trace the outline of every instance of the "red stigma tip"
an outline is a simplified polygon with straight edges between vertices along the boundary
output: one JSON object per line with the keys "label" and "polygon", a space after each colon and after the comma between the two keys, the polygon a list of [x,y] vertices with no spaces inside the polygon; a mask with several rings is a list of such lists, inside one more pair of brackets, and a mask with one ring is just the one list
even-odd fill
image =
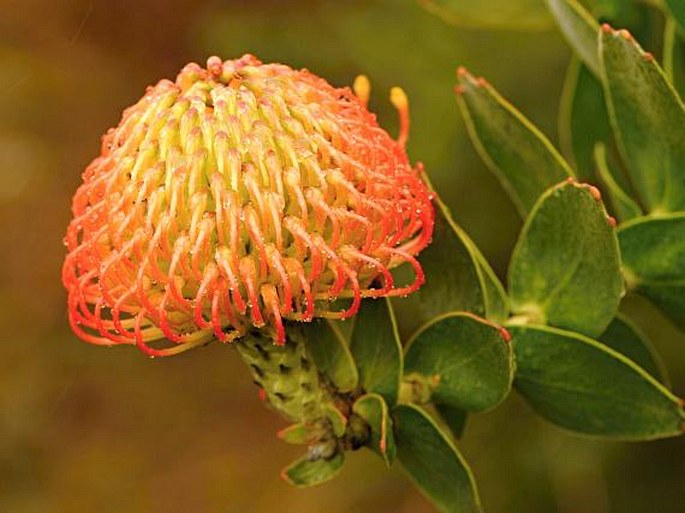
{"label": "red stigma tip", "polygon": [[457,95],[461,95],[465,92],[465,88],[463,86],[459,85],[458,85],[454,87],[454,91]]}
{"label": "red stigma tip", "polygon": [[267,400],[267,394],[265,390],[261,388],[260,388],[258,392],[258,396],[259,398],[262,402],[266,402]]}
{"label": "red stigma tip", "polygon": [[468,75],[468,70],[463,66],[459,66],[457,69],[457,76],[460,77],[464,77]]}
{"label": "red stigma tip", "polygon": [[479,87],[486,87],[488,84],[487,80],[483,77],[480,77],[476,79],[476,85]]}
{"label": "red stigma tip", "polygon": [[614,228],[617,226],[617,222],[615,218],[612,216],[608,216],[607,220],[608,220],[609,225],[613,228]]}
{"label": "red stigma tip", "polygon": [[565,181],[570,184],[575,184],[576,182],[575,178],[570,176]]}
{"label": "red stigma tip", "polygon": [[607,23],[603,23],[601,26],[601,30],[605,33],[609,34],[609,33],[613,32],[613,28]]}
{"label": "red stigma tip", "polygon": [[512,337],[509,331],[503,327],[501,327],[499,331],[501,336],[504,340],[506,343],[510,343],[512,339]]}
{"label": "red stigma tip", "polygon": [[653,54],[649,52],[645,52],[643,55],[643,58],[648,62],[652,63],[655,59]]}

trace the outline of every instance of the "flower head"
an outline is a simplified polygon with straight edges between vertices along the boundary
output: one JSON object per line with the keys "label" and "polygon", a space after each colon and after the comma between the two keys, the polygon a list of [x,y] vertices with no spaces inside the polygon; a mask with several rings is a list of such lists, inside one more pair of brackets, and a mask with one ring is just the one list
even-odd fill
{"label": "flower head", "polygon": [[[231,342],[255,327],[270,334],[276,344],[285,341],[284,320],[309,321],[315,317],[346,318],[356,313],[361,298],[408,294],[423,284],[423,273],[414,256],[431,241],[434,214],[429,193],[417,170],[411,167],[404,149],[408,126],[406,99],[400,89],[393,90],[393,101],[401,111],[402,131],[398,142],[390,138],[366,108],[367,84],[361,79],[356,97],[349,88],[336,88],[306,70],[297,71],[281,64],[263,64],[251,55],[235,60],[209,59],[205,70],[196,64],[186,65],[174,82],[163,80],[148,89],[142,99],[124,112],[120,125],[103,136],[101,154],[84,171],[83,182],[73,198],[73,218],[65,235],[68,252],[63,269],[63,282],[68,291],[70,325],[82,339],[98,344],[135,344],[152,356],[173,354],[216,338]],[[415,281],[409,285],[397,287],[389,270],[407,261],[415,270]],[[352,298],[347,309],[335,310],[336,298]],[[154,348],[151,341],[173,341],[172,347]]]}

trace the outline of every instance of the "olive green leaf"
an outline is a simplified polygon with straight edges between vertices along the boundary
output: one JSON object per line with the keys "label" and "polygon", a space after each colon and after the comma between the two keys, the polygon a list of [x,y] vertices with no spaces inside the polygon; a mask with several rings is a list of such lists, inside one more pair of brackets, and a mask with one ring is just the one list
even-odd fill
{"label": "olive green leaf", "polygon": [[662,383],[667,384],[668,380],[666,373],[665,367],[658,354],[644,334],[626,317],[619,313],[600,337],[598,341],[630,359],[648,373]]}
{"label": "olive green leaf", "polygon": [[465,429],[468,418],[468,413],[464,410],[445,404],[438,404],[434,406],[440,416],[452,433],[455,438],[461,438]]}
{"label": "olive green leaf", "polygon": [[[436,205],[435,224],[432,244],[420,253],[419,259],[426,275],[426,282],[421,289],[405,298],[395,298],[392,306],[406,333],[412,334],[422,325],[440,315],[456,310],[465,311],[496,321],[508,317],[508,302],[501,284],[484,258],[466,234],[454,221],[448,208],[437,196],[434,201]],[[403,268],[398,268],[396,275],[400,275]]]}
{"label": "olive green leaf", "polygon": [[413,405],[403,404],[395,407],[392,413],[394,421],[395,440],[397,447],[397,456],[407,474],[416,485],[436,506],[443,513],[478,513],[482,511],[474,478],[466,462],[450,439],[425,412]]}
{"label": "olive green leaf", "polygon": [[316,319],[304,327],[307,344],[307,349],[312,356],[320,372],[331,380],[338,390],[342,392],[350,392],[357,387],[359,378],[357,368],[349,349],[337,330],[333,329],[328,321],[324,319]]}
{"label": "olive green leaf", "polygon": [[440,17],[446,22],[453,25],[477,28],[482,28],[536,30],[547,28],[550,24],[549,16],[545,9],[543,0],[489,0],[486,4],[481,0],[418,0],[418,3],[430,12]]}
{"label": "olive green leaf", "polygon": [[629,288],[647,297],[678,325],[685,330],[685,212],[663,216],[638,218],[622,225],[618,233],[623,261],[624,274]]}
{"label": "olive green leaf", "polygon": [[644,52],[627,31],[615,31],[605,24],[600,32],[600,63],[610,117],[621,153],[639,200],[649,212],[658,213],[685,210],[685,129],[685,110],[679,97],[652,55]]}
{"label": "olive green leaf", "polygon": [[350,348],[358,369],[361,387],[367,392],[374,392],[380,394],[390,404],[394,404],[397,400],[397,396],[402,373],[402,348],[392,307],[389,301],[385,298],[364,300],[356,318],[356,325],[352,335]]}
{"label": "olive green leaf", "polygon": [[517,362],[516,388],[521,392],[537,413],[553,423],[576,432],[608,438],[631,440],[648,440],[683,434],[685,419],[681,401],[641,368],[626,357],[596,341],[578,334],[547,327],[546,326],[510,326],[513,338]]}
{"label": "olive green leaf", "polygon": [[337,452],[331,459],[311,459],[307,456],[303,457],[281,471],[281,477],[290,484],[299,488],[304,488],[317,485],[333,479],[341,470],[344,462],[344,452]]}
{"label": "olive green leaf", "polygon": [[372,393],[361,396],[353,405],[353,412],[360,416],[366,421],[370,428],[370,432],[369,447],[380,456],[389,467],[392,463],[396,455],[396,449],[392,427],[392,420],[390,417],[388,407],[383,397],[377,394]]}
{"label": "olive green leaf", "polygon": [[641,216],[643,213],[640,207],[621,187],[616,180],[615,175],[609,166],[606,148],[603,143],[597,143],[594,154],[598,173],[607,190],[616,215],[622,221],[626,221],[633,218]]}
{"label": "olive green leaf", "polygon": [[470,314],[457,312],[442,316],[423,327],[407,344],[405,359],[405,379],[416,379],[427,384],[431,389],[430,401],[437,404],[444,404],[470,411],[482,411],[492,408],[501,402],[510,391],[513,374],[513,352],[505,337],[509,335],[498,326]]}
{"label": "olive green leaf", "polygon": [[578,56],[583,62],[595,75],[599,76],[600,70],[597,48],[597,34],[599,30],[599,25],[592,16],[577,0],[547,0],[547,4],[555,19],[560,30]]}
{"label": "olive green leaf", "polygon": [[624,285],[620,273],[620,260],[616,235],[599,197],[599,191],[594,187],[568,181],[551,188],[543,195],[527,219],[513,253],[509,270],[509,284],[512,312],[526,322],[574,330],[589,336],[598,336],[615,316]]}
{"label": "olive green leaf", "polygon": [[569,160],[573,163],[576,173],[580,180],[593,180],[595,165],[593,153],[597,141],[607,142],[612,140],[612,134],[605,103],[602,85],[586,66],[576,59],[572,59],[567,71],[560,107],[559,120],[559,131],[561,147]]}
{"label": "olive green leaf", "polygon": [[521,214],[525,216],[538,198],[546,189],[568,177],[573,175],[573,171],[545,136],[517,110],[494,90],[486,81],[474,77],[461,67],[458,74],[457,100],[471,138],[482,159],[497,176]]}

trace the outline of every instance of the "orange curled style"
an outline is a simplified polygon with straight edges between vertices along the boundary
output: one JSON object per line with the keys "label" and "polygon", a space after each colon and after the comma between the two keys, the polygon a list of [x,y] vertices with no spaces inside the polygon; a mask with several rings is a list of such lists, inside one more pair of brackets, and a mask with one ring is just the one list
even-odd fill
{"label": "orange curled style", "polygon": [[[430,193],[422,180],[420,167],[412,168],[404,149],[409,123],[407,102],[401,91],[392,92],[403,126],[398,141],[392,139],[366,108],[367,97],[357,98],[349,88],[336,88],[307,71],[276,64],[263,64],[251,55],[235,60],[209,59],[207,69],[189,63],[173,82],[164,80],[149,88],[141,100],[124,112],[120,125],[103,136],[101,153],[84,171],[83,182],[73,198],[73,217],[65,237],[68,252],[63,267],[63,282],[68,292],[69,319],[74,332],[85,341],[101,345],[132,344],[152,357],[174,354],[216,339],[230,343],[255,328],[267,332],[278,345],[286,342],[285,321],[310,321],[315,317],[346,318],[355,314],[362,298],[410,294],[425,281],[416,256],[431,240],[434,216]],[[413,267],[416,279],[410,284],[396,284],[389,270],[405,262]],[[337,297],[352,299],[345,311],[332,306]]]}

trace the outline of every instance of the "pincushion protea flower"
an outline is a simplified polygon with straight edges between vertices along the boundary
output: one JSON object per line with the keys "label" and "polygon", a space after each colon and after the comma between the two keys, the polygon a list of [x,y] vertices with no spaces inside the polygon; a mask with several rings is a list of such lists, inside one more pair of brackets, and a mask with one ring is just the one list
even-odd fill
{"label": "pincushion protea flower", "polygon": [[[103,137],[101,154],[84,170],[83,183],[73,198],[73,216],[66,235],[68,253],[63,269],[72,328],[82,339],[97,344],[135,344],[152,357],[176,353],[216,338],[225,342],[237,339],[254,327],[270,334],[277,345],[285,342],[284,320],[309,321],[315,317],[346,318],[357,312],[361,298],[407,294],[420,287],[424,276],[414,256],[430,242],[434,214],[429,194],[417,171],[410,166],[404,148],[408,125],[406,100],[398,89],[393,92],[403,120],[399,141],[392,140],[366,109],[366,92],[359,99],[347,88],[338,89],[305,70],[297,71],[280,64],[263,64],[251,55],[235,60],[209,59],[205,70],[193,63],[185,67],[174,82],[163,80],[147,90],[142,100],[125,111],[121,123]],[[408,261],[415,269],[415,283],[397,288],[389,269]],[[332,310],[332,299],[352,297],[351,305],[343,311]],[[152,348],[151,341],[173,341],[172,347]]]}
{"label": "pincushion protea flower", "polygon": [[[263,64],[250,54],[236,60],[209,59],[205,68],[189,63],[173,82],[164,80],[149,88],[142,99],[124,112],[122,122],[103,137],[101,154],[88,166],[73,200],[73,217],[66,234],[68,253],[62,270],[72,328],[82,339],[99,345],[134,344],[152,357],[178,353],[215,339],[233,344],[250,367],[263,396],[287,418],[307,426],[312,458],[327,457],[355,444],[360,432],[344,435],[335,426],[346,424],[350,411],[332,385],[323,380],[310,356],[302,326],[316,317],[343,319],[356,314],[362,298],[410,294],[424,282],[423,272],[415,257],[431,240],[434,214],[429,191],[404,150],[409,124],[407,100],[400,88],[393,89],[391,99],[400,112],[401,132],[396,142],[381,128],[366,107],[369,85],[363,76],[355,84],[356,95],[348,88],[336,88],[305,70],[297,71],[280,64]],[[406,262],[416,271],[413,283],[397,286],[389,270]],[[340,309],[337,298],[347,298],[346,308]]]}

